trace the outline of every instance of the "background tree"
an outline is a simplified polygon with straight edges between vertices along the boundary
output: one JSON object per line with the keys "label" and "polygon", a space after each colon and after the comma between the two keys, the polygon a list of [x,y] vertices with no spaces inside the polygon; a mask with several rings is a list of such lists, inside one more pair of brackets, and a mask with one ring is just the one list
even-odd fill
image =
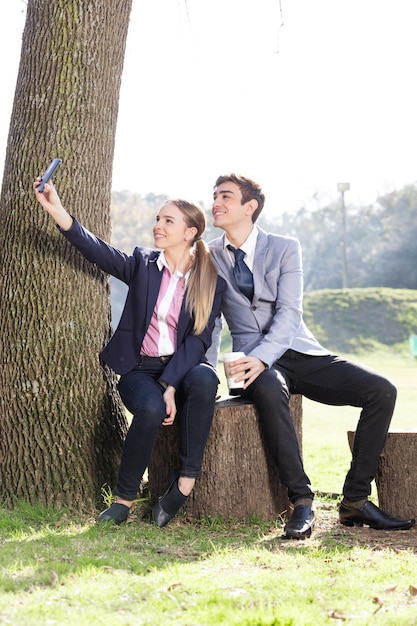
{"label": "background tree", "polygon": [[[385,287],[417,289],[417,185],[410,185],[381,197],[373,205],[359,207],[351,206],[347,207],[347,254],[349,287]],[[307,210],[304,206],[295,213],[284,213],[278,223],[268,225],[268,213],[261,214],[260,225],[273,231],[298,237],[303,249],[303,260],[306,291],[328,288],[335,289],[342,287],[342,229],[340,211],[337,202],[313,211]]]}
{"label": "background tree", "polygon": [[412,289],[417,289],[417,185],[408,185],[399,191],[395,191],[379,198],[376,207],[378,219],[380,245],[369,248],[375,250],[372,256],[373,276],[373,281],[366,284],[381,285],[398,288],[402,287]]}
{"label": "background tree", "polygon": [[110,213],[111,179],[119,95],[131,0],[117,0],[57,2],[53,0],[29,0],[7,149],[0,205],[1,294],[0,309],[0,413],[2,428],[0,443],[0,498],[11,506],[15,497],[51,505],[68,505],[79,510],[91,510],[98,502],[101,485],[114,483],[126,424],[123,410],[114,393],[116,377],[99,363],[98,354],[110,334],[109,283],[106,277],[71,248],[40,209],[34,198],[32,182],[54,156],[61,157],[63,164],[54,177],[63,202],[88,228],[105,239],[110,239]]}

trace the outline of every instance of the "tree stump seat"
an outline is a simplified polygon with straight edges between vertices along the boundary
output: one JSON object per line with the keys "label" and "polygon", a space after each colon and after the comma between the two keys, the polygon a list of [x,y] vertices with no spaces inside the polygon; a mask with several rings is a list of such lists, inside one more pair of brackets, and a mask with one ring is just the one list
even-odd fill
{"label": "tree stump seat", "polygon": [[[253,404],[239,397],[228,396],[216,401],[214,417],[205,452],[201,476],[197,479],[195,487],[184,508],[187,515],[197,518],[209,516],[227,519],[246,519],[253,516],[259,519],[272,519],[281,516],[286,517],[289,510],[287,490],[282,484],[269,452],[265,447],[256,412]],[[178,429],[175,421],[173,427],[163,427],[158,436],[148,470],[149,489],[153,497],[161,494],[165,489],[170,471],[178,466],[178,450],[179,440]],[[295,395],[291,399],[291,413],[301,448],[302,434],[302,396]]]}
{"label": "tree stump seat", "polygon": [[[382,451],[375,481],[377,489],[379,506],[386,512],[397,517],[407,519],[411,517],[417,517],[417,482],[416,478],[417,466],[417,430],[393,430],[388,433],[384,447]],[[355,433],[348,430],[348,439],[351,450]]]}

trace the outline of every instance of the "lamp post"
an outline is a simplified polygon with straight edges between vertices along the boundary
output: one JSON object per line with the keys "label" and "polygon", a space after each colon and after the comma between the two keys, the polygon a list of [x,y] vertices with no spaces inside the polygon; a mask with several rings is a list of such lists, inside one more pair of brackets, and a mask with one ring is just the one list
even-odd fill
{"label": "lamp post", "polygon": [[344,193],[350,189],[350,183],[338,183],[337,188],[341,195],[342,221],[342,288],[346,289],[348,285],[347,276],[346,236],[346,211]]}

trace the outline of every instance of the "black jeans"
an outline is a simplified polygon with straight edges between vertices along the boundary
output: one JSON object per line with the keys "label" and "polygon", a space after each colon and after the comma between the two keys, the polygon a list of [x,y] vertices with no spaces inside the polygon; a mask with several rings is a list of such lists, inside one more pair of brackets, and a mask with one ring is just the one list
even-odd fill
{"label": "black jeans", "polygon": [[[138,488],[144,472],[149,463],[158,432],[166,416],[165,403],[163,399],[163,389],[157,381],[160,377],[165,365],[160,359],[144,359],[143,363],[121,377],[118,386],[123,403],[133,416],[124,444],[116,491],[117,495],[127,500],[133,500],[137,497]],[[180,464],[179,471],[181,476],[196,477],[200,475],[204,452],[214,413],[214,406],[218,383],[216,372],[209,365],[199,364],[189,371],[176,392],[177,415],[175,420],[179,420],[180,442]]]}
{"label": "black jeans", "polygon": [[291,394],[299,394],[324,404],[338,406],[354,406],[362,409],[357,426],[353,447],[352,460],[343,488],[343,494],[352,501],[366,498],[371,492],[371,483],[375,476],[379,461],[394,409],[396,398],[396,388],[386,379],[377,373],[334,355],[322,356],[309,356],[288,349],[271,369],[265,370],[242,395],[252,400],[256,407],[265,439],[277,466],[281,480],[288,488],[289,500],[294,503],[298,499],[313,496],[310,481],[304,470],[297,438],[290,414],[289,403]]}

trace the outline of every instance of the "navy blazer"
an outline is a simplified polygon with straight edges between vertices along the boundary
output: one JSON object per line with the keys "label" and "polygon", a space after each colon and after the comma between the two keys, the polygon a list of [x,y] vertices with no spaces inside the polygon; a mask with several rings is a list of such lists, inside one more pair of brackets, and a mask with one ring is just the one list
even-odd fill
{"label": "navy blazer", "polygon": [[[163,273],[158,268],[156,261],[160,255],[160,251],[142,247],[136,247],[130,256],[116,249],[90,232],[75,219],[70,230],[60,232],[89,260],[94,263],[104,271],[127,284],[129,288],[124,307],[117,329],[101,353],[103,359],[117,374],[125,374],[134,368],[138,361],[142,344],[156,304]],[[226,288],[225,280],[218,276],[213,306],[209,321],[203,332],[197,336],[193,334],[194,321],[186,309],[184,298],[178,321],[177,336],[177,344],[174,356],[167,364],[163,373],[163,380],[176,388],[190,369],[199,363],[207,363],[205,353],[211,344],[212,334],[216,318],[220,312],[222,296]]]}

